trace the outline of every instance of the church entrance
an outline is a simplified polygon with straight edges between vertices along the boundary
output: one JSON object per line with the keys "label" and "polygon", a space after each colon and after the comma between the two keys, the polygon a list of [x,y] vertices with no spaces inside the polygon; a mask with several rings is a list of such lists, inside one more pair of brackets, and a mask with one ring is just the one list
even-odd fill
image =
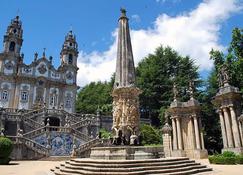
{"label": "church entrance", "polygon": [[49,126],[60,126],[60,119],[56,117],[47,117],[45,120],[45,125],[47,125],[47,120],[49,122]]}

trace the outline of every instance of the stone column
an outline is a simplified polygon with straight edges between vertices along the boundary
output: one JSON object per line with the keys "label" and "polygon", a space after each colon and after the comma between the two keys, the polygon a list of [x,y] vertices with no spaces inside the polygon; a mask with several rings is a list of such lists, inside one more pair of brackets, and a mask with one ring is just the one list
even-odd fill
{"label": "stone column", "polygon": [[226,131],[228,142],[228,147],[233,148],[234,146],[233,142],[232,133],[230,119],[229,112],[228,114],[227,108],[224,107],[223,110],[224,115],[225,119]]}
{"label": "stone column", "polygon": [[199,129],[201,142],[201,147],[204,151],[205,147],[204,142],[204,138],[202,128],[201,118],[198,118],[199,125]]}
{"label": "stone column", "polygon": [[183,149],[182,144],[182,136],[181,131],[180,118],[177,117],[176,120],[177,131],[178,137],[178,149],[181,150]]}
{"label": "stone column", "polygon": [[239,127],[240,133],[242,144],[243,147],[243,130],[242,129],[243,125],[243,121],[239,121]]}
{"label": "stone column", "polygon": [[238,122],[236,118],[236,114],[234,108],[231,106],[229,107],[230,111],[232,124],[232,128],[234,141],[235,147],[241,147],[240,132],[239,134]]}
{"label": "stone column", "polygon": [[173,150],[177,150],[178,149],[177,140],[177,136],[176,125],[175,118],[172,118],[172,124],[173,138]]}
{"label": "stone column", "polygon": [[194,123],[194,127],[196,140],[196,147],[197,149],[201,149],[200,141],[199,130],[198,125],[198,121],[196,116],[193,116]]}
{"label": "stone column", "polygon": [[228,148],[228,144],[227,137],[226,133],[225,122],[224,118],[223,113],[220,108],[218,111],[220,119],[221,131],[223,140],[223,144],[224,148]]}
{"label": "stone column", "polygon": [[190,115],[189,119],[188,130],[189,132],[188,135],[189,133],[188,137],[192,137],[191,138],[190,142],[189,140],[191,148],[194,149],[195,149],[196,146],[194,145],[196,144],[195,137],[195,133],[193,123],[192,117]]}

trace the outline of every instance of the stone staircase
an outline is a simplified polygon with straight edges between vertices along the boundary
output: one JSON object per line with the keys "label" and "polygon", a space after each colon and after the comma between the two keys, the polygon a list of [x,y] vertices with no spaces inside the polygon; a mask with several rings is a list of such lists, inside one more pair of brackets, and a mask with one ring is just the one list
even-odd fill
{"label": "stone staircase", "polygon": [[38,143],[30,139],[22,137],[16,136],[7,136],[8,138],[12,140],[14,144],[23,144],[27,147],[35,152],[36,152],[46,157],[47,156],[49,155],[49,149]]}
{"label": "stone staircase", "polygon": [[209,168],[188,158],[184,158],[162,158],[158,159],[136,160],[98,160],[87,158],[89,159],[73,159],[62,164],[54,169],[50,170],[56,175],[73,175],[77,174],[94,175],[152,175],[156,174],[175,175],[183,175],[200,173],[210,171],[212,171],[212,168]]}

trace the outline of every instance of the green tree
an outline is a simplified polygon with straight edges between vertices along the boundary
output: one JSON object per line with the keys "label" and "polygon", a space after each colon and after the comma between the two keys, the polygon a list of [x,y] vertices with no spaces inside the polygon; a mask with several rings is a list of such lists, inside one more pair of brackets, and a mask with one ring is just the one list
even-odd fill
{"label": "green tree", "polygon": [[111,82],[92,82],[84,87],[78,92],[78,96],[76,102],[76,109],[78,112],[87,113],[96,113],[96,112],[99,107],[99,110],[103,113],[107,114],[111,113],[112,107],[112,100],[111,93],[113,85],[113,84],[112,80]]}
{"label": "green tree", "polygon": [[228,51],[228,53],[224,54],[223,53],[216,50],[212,50],[210,53],[212,61],[213,59],[214,61],[215,68],[216,70],[217,75],[219,71],[219,70],[224,63],[228,68],[230,75],[231,79],[230,80],[231,85],[235,86],[239,88],[240,88],[241,92],[243,92],[243,29],[235,28],[232,32],[232,38]]}
{"label": "green tree", "polygon": [[140,127],[141,134],[142,138],[142,145],[162,144],[162,135],[160,131],[154,127],[150,125],[146,124],[142,124]]}
{"label": "green tree", "polygon": [[[159,121],[163,122],[164,118],[163,114],[164,110],[168,107],[171,102],[173,98],[172,87],[175,81],[180,90],[181,96],[180,94],[181,100],[185,100],[189,98],[185,91],[189,81],[194,79],[198,79],[198,69],[196,65],[195,67],[194,61],[187,56],[185,57],[180,56],[176,51],[169,47],[165,47],[159,46],[156,50],[154,54],[150,54],[141,61],[138,65],[136,70],[137,78],[137,84],[139,88],[143,91],[140,97],[140,105],[142,113],[142,116],[149,117],[152,119],[152,124],[159,126],[161,125]],[[195,85],[198,86],[198,81]]]}

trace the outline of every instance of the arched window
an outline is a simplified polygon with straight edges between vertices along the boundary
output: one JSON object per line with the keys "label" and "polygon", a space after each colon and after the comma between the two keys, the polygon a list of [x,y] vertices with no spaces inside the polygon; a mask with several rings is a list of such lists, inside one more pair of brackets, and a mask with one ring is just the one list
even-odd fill
{"label": "arched window", "polygon": [[9,51],[14,52],[15,50],[15,42],[11,42],[9,46]]}
{"label": "arched window", "polygon": [[72,64],[73,62],[73,55],[71,54],[69,54],[68,60],[68,64]]}
{"label": "arched window", "polygon": [[2,100],[7,101],[8,101],[8,92],[9,91],[5,90],[2,92]]}

